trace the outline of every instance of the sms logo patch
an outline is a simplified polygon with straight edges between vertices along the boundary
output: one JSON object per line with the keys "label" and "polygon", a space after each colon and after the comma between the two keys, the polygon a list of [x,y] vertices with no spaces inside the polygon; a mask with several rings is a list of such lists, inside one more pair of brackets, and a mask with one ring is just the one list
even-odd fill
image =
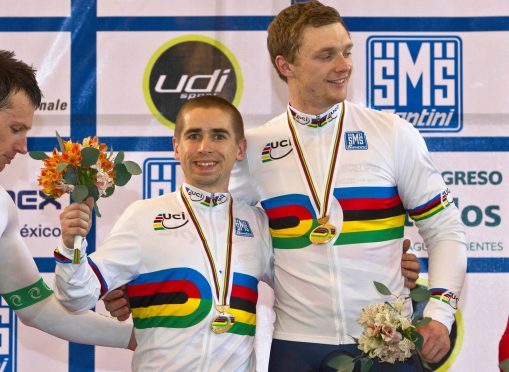
{"label": "sms logo patch", "polygon": [[462,43],[460,38],[455,36],[374,36],[367,39],[367,105],[373,108],[394,113],[413,124],[421,132],[459,132],[462,128],[462,117],[463,113],[462,100]]}

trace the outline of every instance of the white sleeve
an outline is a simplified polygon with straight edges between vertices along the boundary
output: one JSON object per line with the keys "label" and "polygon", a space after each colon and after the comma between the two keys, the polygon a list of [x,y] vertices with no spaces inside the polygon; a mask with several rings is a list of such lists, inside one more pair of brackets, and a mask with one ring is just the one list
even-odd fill
{"label": "white sleeve", "polygon": [[57,300],[53,294],[51,296],[42,301],[36,303],[31,306],[15,311],[16,314],[25,325],[39,329],[52,335],[72,342],[110,347],[127,348],[133,328],[132,323],[126,322],[120,322],[112,318],[91,311],[87,311],[82,313],[71,313],[64,308]]}
{"label": "white sleeve", "polygon": [[[56,264],[55,279],[55,294],[65,307],[73,311],[81,311],[93,308],[98,300],[108,293],[109,291],[129,282],[137,277],[141,258],[141,246],[137,224],[137,213],[136,202],[124,212],[115,225],[107,239],[97,250],[88,257],[84,254],[81,263],[76,265],[71,263],[72,249],[62,246],[55,253]],[[81,251],[85,249],[86,244],[84,244]]]}
{"label": "white sleeve", "polygon": [[274,284],[274,256],[273,252],[272,239],[269,228],[268,222],[268,218],[264,211],[260,208],[256,208],[258,215],[258,227],[263,238],[263,247],[262,247],[266,265],[262,276],[260,280],[264,282],[272,288],[273,288]]}
{"label": "white sleeve", "polygon": [[[126,347],[129,341],[132,325],[128,323],[124,324],[92,312],[81,314],[72,314],[67,311],[59,304],[50,290],[46,288],[45,295],[38,300],[37,293],[33,293],[28,303],[19,303],[19,301],[12,300],[20,306],[13,309],[23,323],[63,339],[75,342],[82,343],[116,347]],[[42,283],[42,278],[28,249],[20,235],[16,209],[9,196],[0,187],[0,217],[3,226],[0,236],[0,292],[9,304],[13,293],[19,294],[22,289],[33,286],[37,282]],[[30,295],[27,291],[24,298]]]}
{"label": "white sleeve", "polygon": [[423,139],[415,128],[409,123],[396,119],[400,123],[396,123],[394,152],[395,156],[398,191],[404,206],[410,217],[414,220],[427,248],[429,257],[429,286],[432,291],[433,295],[425,310],[425,315],[441,322],[450,329],[454,319],[454,315],[466,272],[467,259],[465,230],[460,218],[459,212],[453,202],[452,196],[432,161]]}
{"label": "white sleeve", "polygon": [[231,195],[237,200],[242,200],[249,205],[255,205],[260,201],[260,197],[256,188],[255,182],[251,176],[248,162],[247,153],[243,160],[236,162],[233,168],[230,179],[229,188]]}

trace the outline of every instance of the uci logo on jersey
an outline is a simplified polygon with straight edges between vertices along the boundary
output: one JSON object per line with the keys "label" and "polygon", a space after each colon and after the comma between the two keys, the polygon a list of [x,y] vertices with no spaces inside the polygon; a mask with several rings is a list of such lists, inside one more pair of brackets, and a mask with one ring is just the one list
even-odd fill
{"label": "uci logo on jersey", "polygon": [[191,200],[196,202],[198,201],[202,201],[204,198],[205,200],[205,195],[199,192],[198,192],[186,187],[186,191],[188,194]]}
{"label": "uci logo on jersey", "polygon": [[238,219],[240,218],[236,218],[235,221],[235,234],[239,236],[250,237],[254,237],[254,235],[252,231],[248,222],[249,221]]}
{"label": "uci logo on jersey", "polygon": [[270,142],[266,144],[262,151],[261,157],[262,159],[262,163],[265,163],[284,158],[292,152],[292,147],[291,143],[289,139],[284,139],[282,140]]}
{"label": "uci logo on jersey", "polygon": [[184,212],[180,212],[178,213],[159,213],[154,219],[153,223],[153,227],[155,231],[164,230],[168,230],[177,229],[185,225],[190,221],[186,217]]}
{"label": "uci logo on jersey", "polygon": [[366,150],[368,149],[368,145],[365,133],[361,131],[351,131],[349,132],[345,132],[345,146],[346,150]]}
{"label": "uci logo on jersey", "polygon": [[462,42],[460,38],[455,36],[373,36],[367,39],[367,103],[369,107],[394,113],[413,124],[421,132],[459,132],[462,128],[462,117],[463,111],[462,98]]}

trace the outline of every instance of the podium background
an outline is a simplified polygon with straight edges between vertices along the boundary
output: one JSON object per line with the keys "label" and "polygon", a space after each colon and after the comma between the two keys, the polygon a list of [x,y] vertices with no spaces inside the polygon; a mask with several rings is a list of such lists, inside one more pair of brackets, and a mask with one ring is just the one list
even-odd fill
{"label": "podium background", "polygon": [[[274,72],[266,50],[266,28],[275,14],[291,1],[194,0],[186,2],[156,0],[135,1],[131,0],[19,0],[15,2],[0,0],[0,49],[14,50],[19,58],[35,66],[44,95],[45,109],[37,112],[29,143],[29,149],[50,151],[56,144],[54,132],[77,139],[96,134],[116,150],[125,150],[127,158],[144,165],[144,175],[134,178],[128,186],[117,191],[113,199],[99,202],[103,215],[89,238],[91,250],[100,243],[124,208],[137,199],[171,190],[182,181],[177,164],[172,160],[171,129],[156,118],[147,103],[144,82],[145,72],[160,48],[176,39],[199,40],[204,37],[219,41],[236,63],[234,71],[220,73],[237,78],[237,103],[248,127],[257,126],[283,111],[287,100],[285,88]],[[402,76],[391,85],[390,69],[382,72],[375,62],[368,43],[370,36],[386,47],[393,40],[402,41],[414,58],[416,69],[407,71],[415,80],[415,91],[407,90],[409,104],[421,105],[429,97],[446,97],[460,119],[455,125],[434,127],[423,133],[434,159],[455,197],[468,233],[468,273],[461,301],[456,348],[441,370],[456,371],[497,371],[498,341],[505,327],[509,308],[509,261],[507,167],[509,160],[509,71],[509,3],[505,0],[461,0],[423,2],[358,0],[354,1],[323,1],[338,8],[351,32],[355,47],[353,51],[354,71],[350,84],[349,99],[355,103],[377,105],[370,97],[403,96]],[[130,371],[131,352],[127,351],[71,344],[21,325],[3,303],[0,307],[0,371]],[[19,155],[16,160],[0,174],[0,183],[10,191],[18,206],[22,233],[46,281],[52,284],[54,265],[51,255],[59,235],[58,216],[68,199],[49,204],[39,193],[36,179],[41,163]],[[260,371],[266,370],[272,318],[270,289],[262,285],[258,317],[257,349]],[[439,45],[445,38],[457,47],[443,65],[439,65],[439,53],[417,64],[418,52],[426,58],[426,45]],[[427,264],[425,247],[413,228],[409,226],[406,233],[413,238],[415,252],[423,258],[424,272]],[[217,67],[212,58],[204,60],[202,75],[210,75]],[[402,67],[397,60],[384,54],[382,63]],[[427,110],[443,110],[438,99]],[[430,75],[435,85],[427,86],[423,80]],[[437,78],[440,73],[443,79],[441,85]],[[411,37],[415,44],[405,43]]]}

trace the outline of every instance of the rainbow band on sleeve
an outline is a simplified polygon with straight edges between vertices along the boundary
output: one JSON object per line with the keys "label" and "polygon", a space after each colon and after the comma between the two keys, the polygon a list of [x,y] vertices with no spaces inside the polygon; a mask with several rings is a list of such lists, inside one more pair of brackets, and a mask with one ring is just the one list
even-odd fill
{"label": "rainbow band on sleeve", "polygon": [[430,217],[449,207],[452,204],[447,200],[448,190],[446,190],[441,193],[437,195],[429,201],[413,209],[408,211],[409,217],[415,221],[419,221]]}
{"label": "rainbow band on sleeve", "polygon": [[30,285],[14,291],[7,293],[1,295],[5,300],[10,307],[14,310],[19,310],[28,307],[41,301],[52,295],[53,292],[46,284],[41,277],[39,280],[34,283]]}
{"label": "rainbow band on sleeve", "polygon": [[72,263],[72,260],[68,258],[61,254],[58,248],[54,250],[54,257],[56,261],[63,264],[67,264]]}
{"label": "rainbow band on sleeve", "polygon": [[449,305],[454,309],[457,309],[457,304],[459,300],[459,297],[454,293],[444,288],[430,288],[431,296],[431,298],[440,301]]}
{"label": "rainbow band on sleeve", "polygon": [[88,262],[94,273],[99,281],[100,285],[101,285],[100,296],[99,298],[102,298],[108,291],[108,286],[105,280],[97,266],[92,260],[89,256],[88,258]]}

